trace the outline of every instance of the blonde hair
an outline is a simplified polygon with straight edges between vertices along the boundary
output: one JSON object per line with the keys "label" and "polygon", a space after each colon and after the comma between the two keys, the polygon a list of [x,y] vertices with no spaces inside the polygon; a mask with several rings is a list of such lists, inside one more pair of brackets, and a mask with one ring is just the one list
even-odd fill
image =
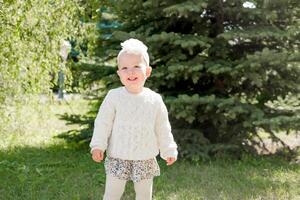
{"label": "blonde hair", "polygon": [[117,58],[117,62],[119,63],[119,59],[121,54],[125,53],[138,55],[142,55],[148,67],[150,62],[148,52],[147,53],[148,48],[144,43],[137,39],[131,38],[121,43],[122,48],[118,54]]}

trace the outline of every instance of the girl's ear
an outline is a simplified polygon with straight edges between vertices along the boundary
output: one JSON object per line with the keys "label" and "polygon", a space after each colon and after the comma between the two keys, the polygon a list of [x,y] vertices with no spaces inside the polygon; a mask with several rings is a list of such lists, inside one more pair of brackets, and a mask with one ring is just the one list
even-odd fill
{"label": "girl's ear", "polygon": [[146,76],[147,78],[150,77],[152,70],[152,66],[151,68],[150,66],[146,68]]}

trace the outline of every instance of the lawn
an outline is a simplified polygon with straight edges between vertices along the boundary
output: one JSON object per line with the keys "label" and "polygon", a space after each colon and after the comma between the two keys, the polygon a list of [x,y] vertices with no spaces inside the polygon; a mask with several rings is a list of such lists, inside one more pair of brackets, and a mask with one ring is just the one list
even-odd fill
{"label": "lawn", "polygon": [[[87,200],[101,199],[104,191],[105,177],[103,163],[99,164],[92,161],[87,148],[75,148],[69,145],[62,139],[55,137],[68,130],[80,127],[76,125],[69,125],[61,119],[60,115],[65,113],[74,114],[83,114],[89,109],[88,100],[75,99],[65,103],[47,103],[34,108],[41,111],[37,114],[31,113],[28,117],[28,129],[14,134],[0,134],[0,200],[21,200],[49,199],[74,200],[78,199]],[[280,158],[244,156],[241,160],[235,160],[223,159],[193,163],[180,159],[172,166],[167,167],[163,161],[159,160],[162,175],[154,179],[154,190],[153,199],[160,200],[190,200],[194,199],[213,200],[238,200],[245,199],[258,200],[267,199],[279,200],[291,199],[295,200],[300,199],[300,165],[292,164]],[[126,200],[134,199],[133,184],[129,181],[122,199]],[[31,108],[24,108],[23,112],[27,113]]]}

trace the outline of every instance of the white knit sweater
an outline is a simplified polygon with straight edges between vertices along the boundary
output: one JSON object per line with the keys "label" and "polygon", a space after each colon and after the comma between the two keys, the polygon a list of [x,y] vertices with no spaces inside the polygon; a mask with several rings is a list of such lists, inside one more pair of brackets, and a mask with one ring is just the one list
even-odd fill
{"label": "white knit sweater", "polygon": [[91,150],[96,149],[107,150],[108,156],[127,160],[144,160],[152,158],[159,154],[164,160],[168,157],[173,157],[177,158],[177,146],[172,136],[170,123],[168,117],[168,112],[160,94],[157,93],[148,88],[144,87],[142,92],[135,94],[128,92],[124,86],[109,91],[101,105],[94,124],[94,130],[92,139],[90,144]]}

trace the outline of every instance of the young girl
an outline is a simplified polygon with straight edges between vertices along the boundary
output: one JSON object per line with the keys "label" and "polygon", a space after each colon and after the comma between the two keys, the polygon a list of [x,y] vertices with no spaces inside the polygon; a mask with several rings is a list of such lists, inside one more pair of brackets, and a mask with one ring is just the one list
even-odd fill
{"label": "young girl", "polygon": [[124,86],[110,90],[101,105],[99,111],[95,120],[93,136],[90,144],[92,157],[95,162],[101,162],[104,157],[104,152],[107,151],[107,155],[105,160],[106,182],[104,200],[119,200],[123,194],[127,180],[133,180],[137,200],[148,200],[152,199],[152,192],[153,176],[160,176],[160,170],[155,157],[159,154],[167,163],[167,165],[171,165],[177,160],[177,146],[174,141],[168,116],[168,111],[162,99],[161,95],[144,86],[146,79],[150,76],[152,69],[149,65],[149,56],[147,52],[147,47],[140,41],[136,39],[130,39],[120,44],[122,48],[117,57],[118,69],[117,73],[121,81]]}

